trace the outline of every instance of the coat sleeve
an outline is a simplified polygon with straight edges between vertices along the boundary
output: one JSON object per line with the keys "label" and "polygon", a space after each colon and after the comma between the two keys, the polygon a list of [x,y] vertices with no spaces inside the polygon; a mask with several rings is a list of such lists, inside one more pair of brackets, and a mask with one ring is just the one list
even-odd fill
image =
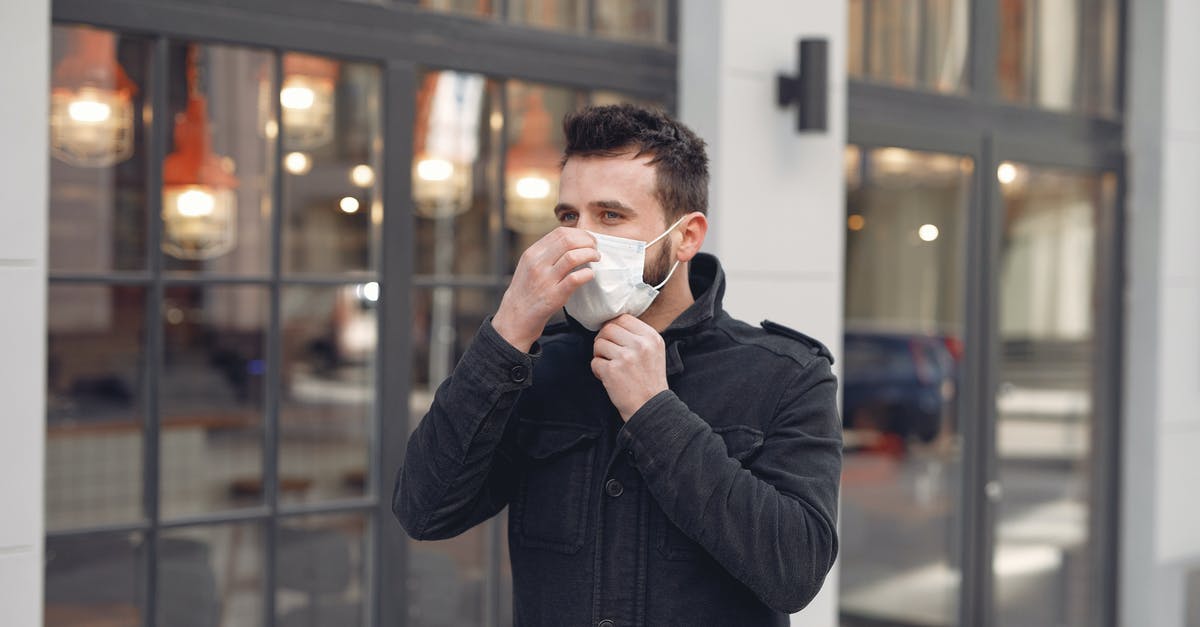
{"label": "coat sleeve", "polygon": [[533,362],[539,350],[536,344],[531,354],[525,354],[509,344],[494,330],[489,319],[485,321],[451,375],[439,386],[431,407],[410,437],[394,488],[392,506],[394,514],[409,535],[416,540],[433,540],[453,537],[498,513],[509,502],[516,480],[517,456],[513,430],[508,428],[509,417],[522,390],[532,384]]}
{"label": "coat sleeve", "polygon": [[669,390],[658,394],[632,415],[619,436],[634,453],[635,462],[650,491],[669,519],[771,608],[784,612],[795,612],[806,606],[820,589],[837,553],[836,517],[841,461],[841,425],[836,406],[836,380],[826,359],[815,358],[796,373],[782,393],[759,454],[745,467],[729,455],[724,439]]}

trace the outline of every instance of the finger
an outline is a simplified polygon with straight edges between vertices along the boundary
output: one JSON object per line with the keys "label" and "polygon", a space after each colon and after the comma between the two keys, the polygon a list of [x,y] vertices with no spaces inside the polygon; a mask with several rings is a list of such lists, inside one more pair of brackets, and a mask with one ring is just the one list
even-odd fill
{"label": "finger", "polygon": [[582,247],[574,248],[564,251],[558,259],[553,263],[552,270],[552,275],[556,281],[561,279],[568,273],[575,269],[588,263],[599,261],[600,257],[599,251],[593,246],[591,247]]}
{"label": "finger", "polygon": [[622,317],[621,316],[606,323],[602,327],[598,334],[598,338],[602,337],[612,342],[617,345],[627,347],[633,345],[637,340],[638,336],[617,322]]}
{"label": "finger", "polygon": [[605,338],[598,337],[594,343],[594,355],[599,358],[610,360],[617,359],[622,351],[622,347]]}
{"label": "finger", "polygon": [[594,277],[594,270],[589,267],[584,267],[570,272],[557,282],[555,286],[559,299],[562,303],[566,303],[571,294],[581,286],[591,281]]}
{"label": "finger", "polygon": [[622,314],[608,323],[619,327],[637,336],[659,335],[657,331],[647,323],[629,314]]}
{"label": "finger", "polygon": [[530,245],[522,255],[522,260],[527,264],[538,266],[551,264],[560,257],[566,249],[595,246],[595,238],[581,229],[562,227],[557,227]]}
{"label": "finger", "polygon": [[595,358],[590,362],[591,371],[596,378],[603,380],[609,362],[601,358]]}

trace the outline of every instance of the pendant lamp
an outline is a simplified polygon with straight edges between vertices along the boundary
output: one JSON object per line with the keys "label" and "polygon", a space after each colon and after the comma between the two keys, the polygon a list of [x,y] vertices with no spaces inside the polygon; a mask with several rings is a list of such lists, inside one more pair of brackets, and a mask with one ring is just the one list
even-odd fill
{"label": "pendant lamp", "polygon": [[[336,85],[339,74],[339,65],[337,61],[316,56],[298,53],[285,53],[283,59],[283,78],[278,96],[281,106],[285,149],[291,151],[312,150],[328,144],[332,140],[335,130]],[[263,71],[259,83],[259,128],[265,137],[274,139],[279,130],[274,114],[271,86],[270,73]]]}
{"label": "pendant lamp", "polygon": [[50,125],[51,154],[61,161],[75,166],[96,168],[110,166],[130,158],[134,150],[134,120],[133,97],[137,89],[116,60],[116,35],[110,32],[82,27],[70,29],[70,53],[55,67],[52,78]]}
{"label": "pendant lamp", "polygon": [[551,144],[551,120],[543,102],[543,91],[535,87],[528,95],[519,138],[508,150],[505,193],[506,205],[506,222],[508,227],[518,232],[530,234],[541,234],[552,230],[558,223],[553,211],[558,199],[558,183],[561,152]]}
{"label": "pendant lamp", "polygon": [[186,110],[175,117],[174,151],[165,158],[163,166],[163,205],[162,212],[164,228],[162,248],[165,253],[180,259],[196,260],[217,257],[231,250],[236,242],[236,189],[238,185],[232,160],[215,154],[211,150],[206,101],[199,88],[197,61],[198,49],[193,45],[189,50],[187,64],[188,98]]}

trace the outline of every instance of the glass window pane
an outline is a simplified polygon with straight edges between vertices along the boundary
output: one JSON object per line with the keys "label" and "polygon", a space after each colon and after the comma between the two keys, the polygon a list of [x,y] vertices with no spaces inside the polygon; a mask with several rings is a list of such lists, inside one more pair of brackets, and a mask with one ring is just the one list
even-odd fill
{"label": "glass window pane", "polygon": [[475,335],[484,318],[493,313],[499,302],[499,292],[486,289],[469,289],[446,287],[417,289],[413,295],[413,377],[411,411],[413,428],[431,405],[433,392],[450,373]]}
{"label": "glass window pane", "polygon": [[586,31],[587,23],[587,0],[508,0],[508,21],[549,29],[580,33]]}
{"label": "glass window pane", "polygon": [[1064,0],[1056,2],[1034,2],[1030,0],[1005,0],[999,3],[999,52],[997,62],[998,87],[1001,97],[1010,101],[1055,110],[1111,116],[1116,115],[1119,29],[1119,8],[1116,0]]}
{"label": "glass window pane", "polygon": [[279,425],[280,499],[287,503],[363,496],[366,491],[376,383],[378,283],[367,283],[343,286],[287,286],[281,291],[283,368]]}
{"label": "glass window pane", "polygon": [[360,514],[337,514],[291,518],[280,521],[278,529],[277,563],[276,624],[282,627],[342,627],[366,624],[364,603],[367,597],[367,517]]}
{"label": "glass window pane", "polygon": [[150,115],[149,94],[153,91],[147,75],[152,50],[146,41],[88,27],[54,26],[52,30],[52,61],[50,131],[51,152],[49,198],[49,269],[53,272],[90,272],[145,270],[147,261],[146,164],[146,135]]}
{"label": "glass window pane", "polygon": [[1093,547],[1089,534],[1092,455],[1096,303],[1096,231],[1100,212],[1113,210],[1115,178],[1003,162],[997,172],[1004,200],[1004,225],[999,272],[998,326],[1000,343],[996,433],[999,480],[1004,492],[996,510],[994,568],[997,624],[1027,627],[1091,625]]}
{"label": "glass window pane", "polygon": [[262,588],[263,556],[261,523],[238,523],[166,530],[158,541],[157,621],[159,625],[206,627],[255,627],[263,622],[263,592]]}
{"label": "glass window pane", "polygon": [[44,626],[49,627],[79,627],[91,625],[135,626],[141,624],[144,607],[141,586],[145,577],[144,552],[141,546],[142,536],[136,533],[116,533],[69,537],[47,537],[45,548],[45,604]]}
{"label": "glass window pane", "polygon": [[266,333],[269,306],[267,288],[254,286],[167,286],[163,308],[164,353],[159,384],[161,423],[161,474],[160,497],[164,516],[171,517],[261,504],[262,450]]}
{"label": "glass window pane", "polygon": [[178,43],[171,45],[169,101],[172,123],[167,140],[168,152],[163,163],[163,268],[168,271],[255,275],[267,275],[270,263],[270,211],[274,143],[255,129],[263,128],[257,98],[261,84],[270,82],[271,55],[266,52],[228,46]]}
{"label": "glass window pane", "polygon": [[864,5],[870,0],[850,0],[848,10],[848,27],[849,33],[847,53],[847,71],[850,76],[856,78],[863,78],[865,74],[864,51],[864,32],[865,24]]}
{"label": "glass window pane", "polygon": [[141,518],[145,361],[145,321],[146,291],[143,287],[115,286],[51,285],[48,291],[46,493],[47,527],[51,530],[137,520]]}
{"label": "glass window pane", "polygon": [[553,209],[557,201],[561,158],[565,145],[560,122],[567,113],[581,107],[586,101],[586,94],[575,90],[512,80],[507,83],[508,111],[511,119],[507,126],[508,144],[505,178],[506,226],[509,230],[510,272],[515,269],[517,261],[524,250],[558,225]]}
{"label": "glass window pane", "polygon": [[[447,627],[461,625],[487,625],[485,617],[485,583],[488,573],[490,526],[497,523],[493,521],[477,526],[450,540],[431,542],[409,541],[408,623],[414,627]],[[510,611],[507,620],[512,620]]]}
{"label": "glass window pane", "polygon": [[596,90],[591,93],[591,104],[596,105],[607,105],[627,103],[650,109],[660,109],[665,110],[666,107],[659,101],[639,97],[608,90]]}
{"label": "glass window pane", "polygon": [[[279,96],[282,107],[284,236],[283,265],[284,273],[314,273],[377,272],[379,265],[379,231],[382,221],[381,181],[378,175],[382,149],[380,97],[381,82],[377,66],[345,62],[297,53],[285,53],[283,60],[284,76]],[[278,129],[266,123],[268,136]]]}
{"label": "glass window pane", "polygon": [[420,6],[428,9],[481,16],[498,16],[500,3],[496,0],[420,0]]}
{"label": "glass window pane", "polygon": [[[950,93],[965,91],[966,87],[967,57],[970,25],[968,0],[861,0],[861,7],[851,6],[849,25],[851,47],[849,71],[853,77],[861,75],[871,80],[901,86]],[[867,23],[867,37],[863,39],[861,25]],[[859,62],[865,66],[856,74],[856,66]],[[862,54],[861,62],[855,57]]]}
{"label": "glass window pane", "polygon": [[959,501],[961,462],[957,402],[965,304],[965,253],[966,219],[971,197],[972,160],[963,156],[888,148],[863,150],[850,146],[846,156],[847,206],[843,413],[845,446],[842,488],[840,608],[844,624],[956,625],[961,567]]}
{"label": "glass window pane", "polygon": [[665,43],[667,39],[667,0],[609,0],[595,3],[595,31],[598,35],[611,38],[646,43]]}
{"label": "glass window pane", "polygon": [[500,97],[500,85],[479,75],[446,71],[426,73],[418,93],[414,141],[413,191],[416,216],[417,273],[447,276],[452,274],[487,275],[494,272],[491,230],[500,205],[497,190],[503,122]]}

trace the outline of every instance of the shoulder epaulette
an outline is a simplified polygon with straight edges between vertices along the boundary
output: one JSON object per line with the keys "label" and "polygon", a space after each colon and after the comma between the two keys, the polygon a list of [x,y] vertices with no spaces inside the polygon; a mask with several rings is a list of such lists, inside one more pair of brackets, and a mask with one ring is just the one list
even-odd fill
{"label": "shoulder epaulette", "polygon": [[811,354],[823,357],[829,361],[831,366],[834,362],[834,357],[828,348],[822,343],[814,338],[803,333],[780,324],[764,319],[761,323],[762,328],[770,333],[787,337],[797,341],[804,345]]}

